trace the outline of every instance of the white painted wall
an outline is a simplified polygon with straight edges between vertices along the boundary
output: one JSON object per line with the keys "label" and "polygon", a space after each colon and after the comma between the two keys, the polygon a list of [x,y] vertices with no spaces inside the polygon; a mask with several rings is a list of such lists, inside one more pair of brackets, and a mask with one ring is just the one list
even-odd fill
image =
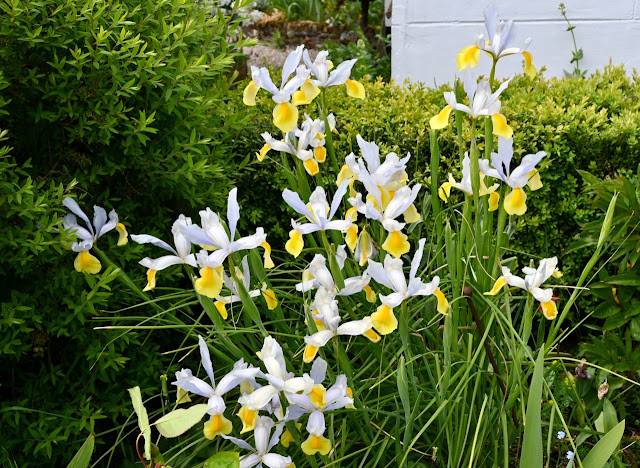
{"label": "white painted wall", "polygon": [[[455,58],[462,47],[473,44],[474,34],[486,33],[483,14],[485,7],[494,2],[498,8],[501,20],[513,19],[516,30],[514,46],[520,47],[527,37],[533,38],[528,50],[532,53],[534,65],[539,69],[546,65],[545,76],[563,76],[563,69],[571,71],[574,65],[569,63],[572,57],[573,43],[565,21],[558,10],[559,0],[392,0],[392,77],[401,83],[406,79],[416,82],[423,82],[430,86],[451,82],[458,73]],[[628,71],[640,66],[640,0],[564,0],[569,20],[577,27],[574,31],[578,47],[584,50],[584,60],[580,61],[580,68],[592,72],[607,65],[610,59],[616,64],[623,63]],[[523,59],[520,54],[500,59],[495,76],[503,78],[523,71]],[[475,69],[478,73],[488,75],[492,61],[484,53]]]}

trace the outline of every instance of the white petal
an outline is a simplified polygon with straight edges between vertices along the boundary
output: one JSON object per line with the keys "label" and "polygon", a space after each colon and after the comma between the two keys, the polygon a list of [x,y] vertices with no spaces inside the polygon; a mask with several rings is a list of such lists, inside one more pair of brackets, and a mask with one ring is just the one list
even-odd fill
{"label": "white petal", "polygon": [[202,364],[205,370],[211,381],[213,386],[215,386],[214,372],[213,371],[212,364],[208,347],[205,342],[201,335],[198,336],[199,343],[199,347],[201,356]]}
{"label": "white petal", "polygon": [[239,206],[237,200],[237,188],[233,188],[229,193],[228,197],[227,216],[227,220],[229,228],[230,234],[230,239],[233,240],[235,236],[236,227],[239,219]]}
{"label": "white petal", "polygon": [[321,358],[319,357],[314,360],[310,374],[311,378],[314,380],[315,384],[321,384],[325,380],[327,367],[327,363]]}

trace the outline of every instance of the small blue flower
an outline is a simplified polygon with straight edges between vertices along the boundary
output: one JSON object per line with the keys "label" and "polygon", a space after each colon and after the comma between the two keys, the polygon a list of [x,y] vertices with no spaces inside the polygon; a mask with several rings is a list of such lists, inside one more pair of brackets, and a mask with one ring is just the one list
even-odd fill
{"label": "small blue flower", "polygon": [[563,439],[566,435],[567,434],[563,431],[558,431],[557,436],[558,439]]}
{"label": "small blue flower", "polygon": [[566,454],[566,459],[569,460],[573,459],[574,456],[574,452],[572,451],[567,451]]}

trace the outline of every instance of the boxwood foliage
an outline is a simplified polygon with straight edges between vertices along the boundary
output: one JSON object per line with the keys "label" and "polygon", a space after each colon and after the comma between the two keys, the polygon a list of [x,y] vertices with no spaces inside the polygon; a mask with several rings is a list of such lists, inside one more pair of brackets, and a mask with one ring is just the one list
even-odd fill
{"label": "boxwood foliage", "polygon": [[[582,192],[583,183],[577,170],[585,169],[600,177],[612,174],[619,168],[635,168],[640,156],[638,137],[640,130],[640,91],[636,74],[627,77],[622,66],[609,66],[586,79],[546,79],[539,75],[534,80],[524,76],[514,78],[502,97],[502,111],[514,130],[514,149],[516,161],[523,155],[543,150],[549,155],[542,163],[541,176],[544,187],[527,198],[528,210],[523,217],[513,217],[512,222],[518,222],[518,234],[510,244],[515,250],[545,257],[562,254],[589,216],[587,195]],[[448,85],[438,89],[406,83],[402,86],[377,79],[365,84],[367,96],[365,101],[350,99],[342,88],[329,88],[329,107],[337,116],[339,133],[335,137],[338,157],[343,158],[352,151],[359,152],[355,139],[357,134],[380,145],[384,154],[389,151],[413,154],[408,169],[417,182],[427,183],[430,179],[429,119],[446,105],[442,92],[452,89]],[[284,177],[271,175],[279,171],[278,156],[270,161],[250,164],[258,171],[242,175],[240,182],[262,193],[273,193],[282,187]],[[259,136],[260,131],[273,131],[271,117],[272,101],[264,95],[254,116],[256,132],[236,142],[242,145],[236,152],[253,155],[263,144]],[[459,178],[460,162],[453,124],[437,134],[441,150],[440,183],[444,181],[449,171]],[[560,266],[566,274],[564,279],[567,285],[575,282],[590,252],[583,251],[562,256]],[[290,214],[279,200],[270,197],[265,200],[277,202],[280,210],[275,206],[260,208],[269,219],[265,224],[283,227],[282,233],[287,234]],[[469,127],[465,122],[465,140],[469,138]],[[242,106],[239,93],[236,97],[238,105]],[[327,163],[321,170],[330,170]]]}
{"label": "boxwood foliage", "polygon": [[[147,306],[121,313],[116,310],[140,301],[117,291],[117,272],[103,264],[101,275],[86,278],[73,270],[74,254],[62,248],[55,228],[62,213],[61,200],[70,194],[80,199],[80,204],[91,217],[93,204],[115,209],[131,232],[170,237],[170,226],[180,212],[197,218],[197,210],[209,206],[217,210],[223,206],[238,164],[231,151],[235,135],[245,133],[248,122],[243,112],[237,113],[227,105],[235,77],[231,72],[243,46],[251,45],[241,37],[238,27],[241,18],[223,17],[210,3],[196,0],[115,0],[107,2],[96,0],[10,0],[0,4],[0,135],[6,146],[0,152],[0,245],[3,257],[0,279],[0,420],[2,431],[0,466],[65,466],[90,432],[97,434],[97,454],[129,432],[115,429],[133,413],[126,391],[132,381],[157,395],[160,374],[167,371],[168,360],[158,354],[177,345],[174,333],[156,331],[96,331],[92,328],[125,316],[137,315],[141,321],[152,312]],[[124,265],[142,287],[145,271],[136,262],[146,255],[158,255],[149,248],[131,244],[115,250],[115,236],[106,236],[98,242],[118,267]],[[133,443],[118,444],[113,460],[134,459]],[[243,6],[244,0],[237,0],[234,9]]]}

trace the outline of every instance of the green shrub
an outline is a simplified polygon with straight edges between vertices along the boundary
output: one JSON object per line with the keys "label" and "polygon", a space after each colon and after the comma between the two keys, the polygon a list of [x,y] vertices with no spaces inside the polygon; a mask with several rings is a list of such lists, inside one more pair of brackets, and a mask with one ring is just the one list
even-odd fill
{"label": "green shrub", "polygon": [[[0,88],[0,127],[13,148],[0,150],[0,241],[5,259],[0,274],[0,320],[3,332],[0,341],[0,421],[3,431],[0,465],[12,460],[19,466],[64,466],[90,431],[97,435],[97,450],[113,445],[119,435],[113,424],[122,424],[131,413],[123,382],[136,380],[143,388],[156,385],[167,363],[157,356],[167,335],[145,332],[94,331],[95,319],[120,317],[113,307],[130,304],[133,298],[111,287],[119,272],[105,265],[100,277],[86,278],[73,270],[73,254],[62,249],[56,228],[62,198],[75,193],[88,213],[92,204],[115,208],[130,231],[151,233],[166,229],[166,221],[196,206],[220,207],[220,195],[229,189],[237,162],[230,150],[236,134],[242,134],[248,123],[244,113],[229,112],[227,101],[236,76],[230,73],[241,47],[251,44],[239,36],[239,17],[231,20],[197,0],[120,1],[14,0],[0,4],[3,20],[0,24],[0,71],[3,76]],[[113,254],[116,265],[135,264],[141,257],[142,247],[129,245]],[[122,444],[124,452],[115,453],[115,460],[132,456],[130,444]],[[135,309],[138,315],[148,315],[148,306]],[[115,239],[106,239],[99,246],[115,245]],[[135,280],[144,285],[144,268]],[[237,1],[235,9],[247,2]]]}

